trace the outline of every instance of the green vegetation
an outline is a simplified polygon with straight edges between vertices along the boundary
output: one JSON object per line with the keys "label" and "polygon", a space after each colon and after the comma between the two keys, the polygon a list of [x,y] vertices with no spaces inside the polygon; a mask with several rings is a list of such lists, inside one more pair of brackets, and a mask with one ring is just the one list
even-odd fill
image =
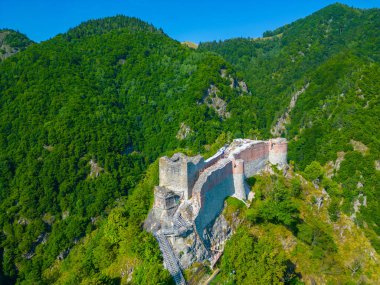
{"label": "green vegetation", "polygon": [[[74,244],[98,227],[94,221],[105,218],[118,201],[122,200],[136,185],[147,166],[165,152],[180,147],[192,149],[196,151],[203,150],[203,145],[214,142],[223,129],[228,129],[229,124],[240,133],[240,119],[232,115],[228,122],[220,119],[214,110],[199,102],[211,84],[218,86],[222,98],[231,105],[231,113],[246,99],[228,86],[228,82],[220,76],[220,69],[229,66],[221,57],[208,53],[198,53],[169,38],[161,31],[136,19],[118,16],[114,18],[88,22],[48,41],[34,45],[0,64],[0,188],[0,225],[4,229],[0,239],[2,251],[2,273],[10,280],[34,282],[41,279],[41,274],[53,265],[57,258],[65,257]],[[189,137],[181,141],[175,138],[181,122],[185,122],[193,131]],[[140,221],[145,218],[148,206],[142,209],[135,206],[130,210],[139,212]],[[138,237],[141,226],[134,228]],[[161,272],[156,268],[151,270],[152,274]]]}
{"label": "green vegetation", "polygon": [[[377,260],[380,249],[380,172],[376,167],[380,162],[379,120],[380,60],[380,9],[358,10],[336,3],[303,19],[266,33],[262,39],[233,39],[222,42],[202,43],[196,51],[171,39],[162,31],[137,19],[122,16],[90,21],[40,44],[33,44],[23,35],[6,30],[1,42],[22,51],[0,63],[0,283],[35,284],[164,284],[172,282],[168,272],[164,271],[158,246],[153,237],[141,229],[152,202],[152,187],[157,183],[157,157],[179,149],[191,153],[204,153],[209,156],[231,139],[238,137],[270,138],[270,130],[286,109],[294,93],[307,85],[305,92],[299,96],[283,135],[289,139],[289,158],[296,171],[315,185],[305,181],[291,170],[290,179],[277,172],[249,179],[256,197],[249,208],[234,199],[228,199],[227,216],[238,211],[243,225],[228,243],[220,264],[221,272],[214,281],[227,284],[278,283],[299,284],[300,280],[334,284],[364,283],[375,284],[379,281]],[[219,98],[225,101],[231,117],[222,119],[216,111],[205,104],[210,86],[217,86]],[[221,77],[223,69],[230,77],[246,81],[253,95],[240,93],[238,88],[231,88],[229,76]],[[184,139],[175,138],[182,123],[192,129]]]}
{"label": "green vegetation", "polygon": [[17,31],[15,31],[6,29],[4,30],[0,30],[0,33],[4,33],[6,34],[3,40],[3,44],[9,45],[9,46],[14,48],[23,49],[33,43],[27,36]]}
{"label": "green vegetation", "polygon": [[[330,179],[325,177],[325,171],[321,171],[319,185],[315,186],[290,168],[286,177],[279,173],[267,173],[254,177],[255,181],[252,189],[256,196],[249,208],[243,207],[234,199],[228,199],[224,214],[227,218],[234,212],[239,211],[239,218],[242,224],[232,238],[227,242],[224,253],[219,263],[220,273],[214,280],[212,284],[303,284],[309,282],[328,284],[354,284],[362,282],[366,284],[376,284],[379,279],[379,266],[376,262],[377,255],[369,241],[347,216],[339,212],[334,221],[331,217],[331,207],[336,205],[334,199],[321,189],[336,187],[335,192],[341,189]],[[369,255],[360,254],[360,252],[372,252],[373,258]]]}
{"label": "green vegetation", "polygon": [[[380,145],[378,131],[380,112],[379,96],[380,56],[380,9],[359,10],[340,4],[333,4],[307,17],[273,31],[266,32],[263,39],[233,39],[222,42],[202,43],[199,47],[200,51],[214,51],[232,63],[236,69],[248,84],[254,96],[258,98],[258,103],[254,110],[257,115],[258,128],[265,136],[269,136],[270,130],[289,105],[292,95],[309,83],[308,87],[304,93],[300,95],[290,115],[290,120],[283,135],[289,139],[289,159],[294,161],[297,170],[305,171],[305,177],[311,180],[319,179],[321,167],[329,167],[334,176],[332,181],[343,184],[342,193],[331,193],[335,205],[339,205],[342,198],[343,205],[334,209],[341,209],[347,214],[352,214],[355,201],[359,195],[366,196],[368,206],[362,208],[356,218],[358,224],[366,224],[380,236],[380,205],[377,198],[380,194],[380,174],[375,165],[380,156]],[[339,168],[333,166],[339,153],[345,153],[344,158]],[[378,238],[371,237],[373,245],[380,251]],[[336,215],[331,207],[332,216]]]}
{"label": "green vegetation", "polygon": [[20,51],[23,51],[27,47],[33,43],[30,39],[28,39],[25,35],[20,33],[20,32],[9,29],[0,29],[0,62],[6,57],[10,56]]}
{"label": "green vegetation", "polygon": [[248,232],[247,228],[241,228],[231,239],[228,243],[225,249],[221,265],[221,269],[223,276],[219,277],[219,283],[223,277],[227,280],[227,284],[282,284],[281,279],[282,281],[286,267],[285,262],[285,256],[279,245],[274,243],[273,239],[267,238],[262,238],[258,240]]}
{"label": "green vegetation", "polygon": [[70,284],[115,284],[126,283],[133,275],[132,284],[171,284],[171,277],[168,271],[164,270],[160,251],[154,237],[146,232],[141,230],[141,226],[147,214],[152,201],[151,189],[158,183],[158,163],[156,162],[150,166],[141,182],[132,190],[127,199],[121,198],[114,209],[109,213],[108,217],[97,221],[98,228],[90,234],[78,245],[74,249],[64,261],[56,261],[52,268],[46,269],[43,273],[45,283]]}
{"label": "green vegetation", "polygon": [[[379,9],[363,10],[355,9],[339,4],[333,4],[305,18],[280,28],[273,32],[265,32],[264,36],[282,35],[276,37],[257,39],[249,39],[239,38],[218,42],[200,43],[199,50],[213,51],[221,55],[235,66],[250,87],[252,92],[259,100],[256,110],[258,117],[259,129],[266,130],[265,134],[269,136],[269,131],[274,122],[284,110],[289,103],[291,94],[298,90],[308,82],[314,82],[313,74],[318,67],[337,54],[352,54],[368,62],[380,61],[379,54],[380,38],[377,27],[379,26]],[[347,69],[341,72],[349,72]]]}

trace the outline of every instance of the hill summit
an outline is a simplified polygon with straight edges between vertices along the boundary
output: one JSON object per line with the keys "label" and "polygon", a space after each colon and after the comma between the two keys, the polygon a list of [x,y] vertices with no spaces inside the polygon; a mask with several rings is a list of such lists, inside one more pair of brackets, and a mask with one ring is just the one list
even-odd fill
{"label": "hill summit", "polygon": [[3,29],[1,30],[0,31],[0,61],[13,55],[20,51],[24,50],[26,47],[33,43],[30,39],[28,39],[25,35],[13,30],[9,29]]}
{"label": "hill summit", "polygon": [[[244,185],[245,194],[254,198],[249,205],[231,197],[222,196],[217,205],[223,216],[217,224],[222,230],[220,237],[230,232],[231,239],[226,242],[223,255],[215,265],[221,271],[212,282],[238,284],[316,284],[379,283],[380,221],[380,141],[378,135],[380,112],[379,96],[380,58],[380,9],[356,9],[337,3],[294,22],[264,34],[264,39],[240,38],[200,44],[198,49],[193,49],[170,38],[161,30],[138,19],[120,16],[88,21],[47,41],[32,44],[26,37],[8,30],[1,32],[1,45],[9,56],[0,63],[0,284],[169,284],[173,279],[164,267],[159,245],[153,235],[142,229],[154,200],[154,186],[159,184],[159,156],[171,157],[174,163],[180,161],[179,151],[188,157],[205,157],[205,161],[225,145],[239,138],[266,142],[273,132],[288,142],[288,166],[281,170],[269,167],[262,173],[245,180],[237,175],[229,177]],[[183,277],[191,283],[200,283],[212,274],[208,263],[189,263]],[[194,234],[208,235],[209,223],[216,216],[210,215],[205,221]],[[226,159],[227,170],[239,172],[244,165]],[[208,172],[198,168],[190,182],[208,178]],[[178,251],[178,261],[191,255],[187,252]],[[174,194],[170,202],[175,206],[178,201]],[[219,249],[207,244],[204,248]],[[187,240],[182,239],[184,251]],[[207,243],[210,239],[198,239]]]}

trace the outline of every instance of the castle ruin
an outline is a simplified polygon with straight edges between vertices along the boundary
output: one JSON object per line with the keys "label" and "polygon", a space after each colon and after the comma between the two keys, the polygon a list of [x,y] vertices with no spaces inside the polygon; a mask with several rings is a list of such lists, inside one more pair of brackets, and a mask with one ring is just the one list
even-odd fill
{"label": "castle ruin", "polygon": [[228,197],[232,196],[245,202],[250,198],[250,190],[245,180],[260,172],[269,164],[276,165],[281,168],[287,164],[287,140],[282,138],[278,138],[265,141],[242,139],[236,139],[228,146],[223,147],[213,156],[206,160],[201,156],[189,157],[178,152],[171,157],[161,157],[159,161],[159,185],[154,188],[154,205],[145,223],[145,228],[156,236],[163,254],[165,265],[173,276],[177,284],[184,284],[181,269],[186,268],[196,261],[203,261],[208,260],[212,263],[219,256],[225,241],[229,236],[228,226],[219,216],[224,206],[224,200]]}

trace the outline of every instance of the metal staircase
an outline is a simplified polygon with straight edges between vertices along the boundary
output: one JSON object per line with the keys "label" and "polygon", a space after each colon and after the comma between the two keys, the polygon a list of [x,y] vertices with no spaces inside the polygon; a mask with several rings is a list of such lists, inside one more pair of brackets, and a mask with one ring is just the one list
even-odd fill
{"label": "metal staircase", "polygon": [[186,232],[190,229],[192,230],[193,227],[192,224],[183,219],[183,217],[179,214],[180,215],[175,215],[172,220],[173,222],[172,226],[162,228],[160,231],[161,234],[167,236],[179,236]]}
{"label": "metal staircase", "polygon": [[157,231],[154,235],[157,240],[164,259],[164,263],[166,267],[172,276],[174,280],[177,285],[186,285],[186,282],[183,276],[176,257],[175,256],[171,247],[167,239],[162,233],[158,232]]}
{"label": "metal staircase", "polygon": [[178,227],[191,228],[192,226],[192,224],[186,221],[181,215],[180,213],[175,221],[175,223],[176,223]]}

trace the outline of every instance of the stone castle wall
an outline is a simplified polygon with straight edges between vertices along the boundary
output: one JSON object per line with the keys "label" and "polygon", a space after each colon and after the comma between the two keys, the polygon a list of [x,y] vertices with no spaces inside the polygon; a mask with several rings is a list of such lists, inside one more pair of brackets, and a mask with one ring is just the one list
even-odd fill
{"label": "stone castle wall", "polygon": [[187,170],[183,161],[185,159],[184,155],[176,154],[171,158],[165,157],[161,157],[159,161],[159,178],[160,186],[175,191],[182,192],[186,191],[187,187]]}
{"label": "stone castle wall", "polygon": [[198,177],[200,171],[205,167],[205,163],[203,158],[199,155],[191,158],[179,153],[170,158],[166,157],[161,157],[159,161],[159,179],[161,187],[165,187],[170,190],[176,192],[182,192],[185,199],[189,199],[191,196],[192,188],[195,182]]}
{"label": "stone castle wall", "polygon": [[[224,248],[224,242],[229,235],[225,228],[214,229],[220,227],[220,214],[224,206],[225,199],[232,196],[246,202],[250,190],[245,179],[256,174],[265,168],[268,163],[274,164],[280,167],[285,166],[287,161],[287,143],[285,139],[274,139],[267,141],[256,141],[244,139],[236,139],[227,147],[222,148],[213,156],[205,161],[200,155],[191,157],[178,153],[170,157],[162,157],[159,161],[159,185],[154,188],[154,204],[144,224],[145,229],[155,234],[158,239],[161,249],[172,251],[173,259],[169,258],[167,252],[163,252],[166,264],[173,264],[178,261],[182,267],[186,268],[196,261],[201,262],[207,260],[211,262],[217,253],[212,248]],[[164,247],[167,242],[170,247]]]}
{"label": "stone castle wall", "polygon": [[212,158],[213,162],[210,166],[203,169],[194,185],[191,199],[194,211],[194,223],[199,233],[217,217],[223,208],[224,200],[228,197],[233,196],[241,200],[246,200],[250,189],[244,180],[260,172],[271,159],[271,163],[277,164],[281,166],[286,164],[287,146],[286,140],[280,139],[267,141],[260,141],[238,140],[231,145],[230,148],[219,152],[218,159]]}
{"label": "stone castle wall", "polygon": [[249,189],[245,181],[245,176],[244,171],[245,167],[245,163],[243,159],[234,159],[236,160],[232,160],[233,166],[233,170],[232,174],[234,185],[234,192],[233,196],[241,200],[246,200],[249,192]]}
{"label": "stone castle wall", "polygon": [[162,157],[159,161],[159,174],[160,184],[155,190],[155,200],[154,207],[159,218],[165,220],[178,210],[182,209],[181,204],[191,205],[191,209],[186,211],[186,215],[192,217],[188,222],[195,224],[199,233],[218,216],[222,209],[226,198],[232,196],[244,201],[247,199],[250,189],[244,180],[260,172],[269,162],[281,166],[286,165],[287,155],[287,143],[285,139],[280,138],[267,141],[257,141],[242,139],[235,140],[227,147],[223,147],[213,156],[205,161],[202,156],[189,157],[180,153],[175,154],[171,157]]}
{"label": "stone castle wall", "polygon": [[[160,180],[160,186],[176,193],[186,200],[195,200],[194,207],[199,213],[199,209],[204,207],[211,213],[215,213],[221,210],[223,203],[214,202],[210,208],[205,201],[212,201],[210,194],[214,196],[215,201],[223,200],[227,197],[223,194],[228,192],[228,196],[233,196],[242,200],[246,200],[249,190],[245,182],[245,179],[254,175],[263,169],[268,162],[281,166],[286,164],[287,156],[287,143],[285,139],[279,138],[266,141],[259,141],[236,139],[228,148],[224,147],[218,151],[215,155],[205,161],[200,155],[193,157],[188,157],[179,153],[170,158],[168,157],[162,157],[159,162]],[[231,191],[218,190],[218,186],[223,184],[227,179],[231,185]],[[221,205],[215,208],[216,203]],[[210,214],[211,216],[216,216],[216,214]]]}
{"label": "stone castle wall", "polygon": [[200,231],[216,218],[215,214],[220,212],[223,207],[224,201],[226,198],[234,194],[234,186],[232,174],[232,167],[233,169],[232,161],[227,159],[219,160],[219,163],[215,164],[206,171],[202,172],[198,180],[194,186],[192,199],[196,204],[194,216],[195,216],[194,222],[199,233]]}
{"label": "stone castle wall", "polygon": [[259,142],[250,144],[245,148],[238,152],[233,154],[236,159],[240,159],[244,161],[244,173],[246,177],[250,177],[254,175],[262,169],[264,168],[265,164],[268,160],[269,154],[269,147],[268,142],[261,141]]}
{"label": "stone castle wall", "polygon": [[[218,151],[216,154],[205,161],[200,155],[193,157],[188,157],[183,154],[177,153],[170,158],[165,156],[160,158],[159,164],[160,178],[160,186],[175,192],[180,192],[187,201],[192,197],[194,189],[194,185],[198,179],[201,172],[206,171],[220,160],[228,157],[233,161],[237,161],[242,160],[240,166],[244,171],[244,177],[251,177],[264,168],[267,162],[280,166],[286,164],[287,156],[287,143],[285,139],[278,138],[267,141],[235,140],[227,150],[225,147]],[[236,197],[243,199],[247,198],[240,187]],[[241,178],[235,170],[236,175],[235,179],[236,185],[241,184]],[[236,162],[233,166],[236,167]]]}
{"label": "stone castle wall", "polygon": [[285,139],[279,138],[277,139],[273,139],[269,141],[269,162],[275,165],[283,165],[287,163],[287,142]]}

